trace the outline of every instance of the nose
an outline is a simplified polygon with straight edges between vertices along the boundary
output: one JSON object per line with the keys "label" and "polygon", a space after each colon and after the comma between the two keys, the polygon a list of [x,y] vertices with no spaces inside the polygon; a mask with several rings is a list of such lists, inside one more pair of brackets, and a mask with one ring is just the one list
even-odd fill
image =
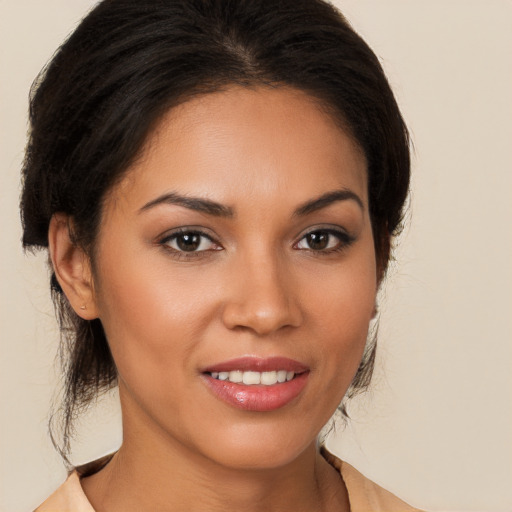
{"label": "nose", "polygon": [[297,284],[284,264],[271,257],[247,258],[237,264],[232,265],[231,276],[230,296],[226,302],[222,314],[222,319],[226,328],[248,330],[259,336],[268,335],[286,327],[298,327],[303,322],[303,316],[298,295]]}

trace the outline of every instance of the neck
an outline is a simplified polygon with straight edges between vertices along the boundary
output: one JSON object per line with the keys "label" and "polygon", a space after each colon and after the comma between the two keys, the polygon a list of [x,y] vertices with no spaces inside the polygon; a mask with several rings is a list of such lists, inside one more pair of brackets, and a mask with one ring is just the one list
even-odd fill
{"label": "neck", "polygon": [[270,512],[286,510],[315,512],[331,510],[349,511],[346,489],[340,476],[319,454],[313,441],[297,458],[281,466],[262,469],[252,468],[226,467],[206,457],[160,431],[146,421],[138,421],[124,417],[124,444],[106,467],[96,474],[82,480],[84,490],[96,512],[133,512],[143,510],[158,510],[164,512],[191,511],[224,511],[228,508],[248,512]]}

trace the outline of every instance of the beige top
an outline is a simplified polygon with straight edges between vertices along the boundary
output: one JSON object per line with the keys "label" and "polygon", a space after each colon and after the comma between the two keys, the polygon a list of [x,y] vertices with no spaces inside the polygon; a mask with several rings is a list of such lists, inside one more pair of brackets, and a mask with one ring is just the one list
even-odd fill
{"label": "beige top", "polygon": [[[421,512],[420,510],[410,506],[389,492],[385,490],[365,477],[349,464],[340,460],[322,447],[321,452],[325,459],[338,470],[348,490],[351,512]],[[95,512],[84,493],[80,483],[80,476],[91,474],[105,465],[111,457],[107,457],[95,463],[90,464],[72,472],[66,481],[38,508],[33,512]]]}

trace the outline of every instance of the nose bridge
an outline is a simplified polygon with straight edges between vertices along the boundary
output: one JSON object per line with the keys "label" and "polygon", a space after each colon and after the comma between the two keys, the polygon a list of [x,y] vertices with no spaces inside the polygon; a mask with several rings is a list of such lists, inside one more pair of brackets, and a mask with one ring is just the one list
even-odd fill
{"label": "nose bridge", "polygon": [[224,310],[224,322],[230,328],[246,328],[260,335],[268,334],[286,326],[299,326],[302,317],[294,291],[293,283],[285,264],[277,251],[261,246],[252,250],[239,254],[232,263],[232,275],[235,284],[233,292],[229,298]]}

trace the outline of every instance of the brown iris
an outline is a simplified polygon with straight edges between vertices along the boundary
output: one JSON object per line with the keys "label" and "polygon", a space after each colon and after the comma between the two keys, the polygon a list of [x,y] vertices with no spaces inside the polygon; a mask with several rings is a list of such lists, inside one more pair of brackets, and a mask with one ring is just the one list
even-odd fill
{"label": "brown iris", "polygon": [[329,240],[331,235],[325,231],[317,231],[306,235],[306,240],[308,245],[310,249],[315,250],[323,250],[327,248],[329,244]]}
{"label": "brown iris", "polygon": [[201,235],[196,233],[184,233],[186,234],[181,234],[176,237],[176,244],[179,249],[186,252],[191,252],[197,250],[200,245],[201,241]]}

